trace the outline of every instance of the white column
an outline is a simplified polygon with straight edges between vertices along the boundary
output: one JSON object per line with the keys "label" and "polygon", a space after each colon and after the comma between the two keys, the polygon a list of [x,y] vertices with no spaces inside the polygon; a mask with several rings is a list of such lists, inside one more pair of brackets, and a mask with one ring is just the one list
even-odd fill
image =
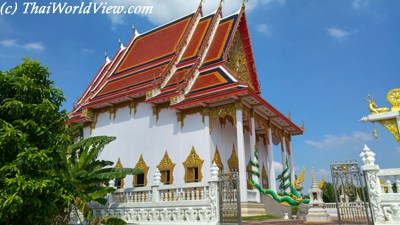
{"label": "white column", "polygon": [[292,182],[292,185],[295,180],[295,171],[293,159],[293,149],[291,147],[291,143],[289,140],[288,146],[287,146],[289,150],[288,151],[289,158],[289,162],[291,177],[291,184]]}
{"label": "white column", "polygon": [[[287,152],[286,139],[284,135],[284,133],[282,130],[281,148],[283,150],[281,151],[282,155],[282,161],[283,169],[287,168],[286,167],[286,154]],[[288,192],[290,191],[289,188],[286,188],[285,191]],[[290,173],[290,170],[289,171]]]}
{"label": "white column", "polygon": [[286,146],[286,142],[285,137],[286,136],[282,135],[281,144],[281,148],[282,160],[283,170],[286,166],[286,151],[287,153]]}
{"label": "white column", "polygon": [[243,126],[242,111],[239,107],[236,110],[236,119],[237,139],[237,150],[239,169],[240,194],[241,202],[247,202],[247,181],[246,176],[247,174],[246,169],[245,152],[244,143]]}
{"label": "white column", "polygon": [[[258,163],[258,159],[256,159],[254,155],[256,142],[255,124],[254,117],[253,113],[252,112],[251,121],[250,120],[251,124],[250,143],[250,157],[254,162]],[[260,181],[260,177],[256,176],[257,175],[252,174],[252,179],[261,186],[262,186],[261,182]],[[257,201],[259,204],[260,200],[260,193],[261,192],[257,191],[256,196]],[[257,172],[261,175],[261,173],[262,167],[260,167]]]}
{"label": "white column", "polygon": [[268,136],[269,140],[268,149],[268,165],[269,177],[268,175],[269,183],[270,187],[269,188],[275,191],[276,191],[276,177],[274,165],[274,157],[272,145],[273,145],[272,140],[272,132],[270,126],[268,129]]}

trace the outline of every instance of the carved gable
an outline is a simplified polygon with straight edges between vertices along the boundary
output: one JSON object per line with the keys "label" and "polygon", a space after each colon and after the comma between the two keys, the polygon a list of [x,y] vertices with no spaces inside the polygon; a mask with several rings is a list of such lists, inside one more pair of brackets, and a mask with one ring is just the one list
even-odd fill
{"label": "carved gable", "polygon": [[228,54],[227,61],[227,65],[230,69],[236,73],[237,77],[240,81],[246,82],[250,88],[254,90],[254,86],[253,85],[248,67],[248,63],[246,55],[244,49],[243,44],[240,33],[236,32],[235,37],[234,35],[233,43]]}

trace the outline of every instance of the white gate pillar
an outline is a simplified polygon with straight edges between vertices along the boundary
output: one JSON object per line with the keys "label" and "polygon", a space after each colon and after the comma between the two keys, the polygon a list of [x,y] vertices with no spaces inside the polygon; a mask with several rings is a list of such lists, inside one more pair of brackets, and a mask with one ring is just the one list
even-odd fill
{"label": "white gate pillar", "polygon": [[374,164],[375,160],[375,153],[370,150],[367,145],[365,145],[363,151],[360,156],[365,165],[360,168],[364,171],[364,175],[366,179],[366,183],[368,188],[368,192],[371,206],[372,216],[374,224],[384,224],[384,215],[380,203],[381,202],[380,195],[382,191],[379,178],[378,179],[377,173],[380,169],[378,165]]}
{"label": "white gate pillar", "polygon": [[[253,109],[251,109],[251,121],[248,121],[251,123],[250,142],[250,158],[251,158],[253,162],[258,163],[258,160],[254,155],[255,150],[256,146],[256,139],[254,113]],[[259,177],[256,175],[252,174],[252,179],[258,184],[262,185],[260,181],[260,177]],[[260,193],[258,190],[256,193],[256,200],[259,204],[260,200]],[[261,168],[258,168],[258,171],[261,176]]]}

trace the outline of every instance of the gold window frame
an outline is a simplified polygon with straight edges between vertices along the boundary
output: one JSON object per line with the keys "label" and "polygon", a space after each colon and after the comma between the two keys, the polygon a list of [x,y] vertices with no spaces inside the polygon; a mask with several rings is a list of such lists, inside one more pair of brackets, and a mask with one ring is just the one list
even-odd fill
{"label": "gold window frame", "polygon": [[192,181],[188,181],[189,169],[190,168],[198,167],[198,181],[196,182],[201,182],[202,180],[202,166],[204,162],[205,161],[201,159],[197,153],[193,145],[191,151],[191,152],[183,163],[184,168],[185,170],[184,179],[185,183],[191,182]]}
{"label": "gold window frame", "polygon": [[[137,169],[142,171],[144,175],[144,185],[142,186],[147,186],[148,181],[147,178],[148,171],[150,167],[147,165],[143,158],[142,154],[141,154],[139,159],[134,169]],[[135,187],[139,186],[137,184],[137,175],[135,175],[133,181],[133,186]]]}
{"label": "gold window frame", "polygon": [[177,164],[173,163],[169,156],[167,151],[165,151],[165,153],[158,166],[157,167],[161,174],[163,170],[164,171],[170,171],[170,183],[168,184],[173,184],[174,178],[173,174],[175,165]]}

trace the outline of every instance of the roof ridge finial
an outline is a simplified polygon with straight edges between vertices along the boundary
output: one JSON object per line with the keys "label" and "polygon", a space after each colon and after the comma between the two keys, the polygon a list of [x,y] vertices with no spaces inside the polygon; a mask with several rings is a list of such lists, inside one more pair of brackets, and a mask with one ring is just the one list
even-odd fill
{"label": "roof ridge finial", "polygon": [[205,2],[205,0],[200,0],[199,7],[199,8],[203,8],[202,7],[203,2]]}
{"label": "roof ridge finial", "polygon": [[249,0],[242,0],[242,7],[244,10],[245,6],[245,1],[249,2],[247,1]]}
{"label": "roof ridge finial", "polygon": [[224,1],[225,0],[220,0],[219,7],[220,8],[222,8],[222,4]]}
{"label": "roof ridge finial", "polygon": [[120,37],[119,36],[118,41],[121,51],[122,50],[126,49],[125,48],[122,42]]}
{"label": "roof ridge finial", "polygon": [[131,27],[134,33],[136,33],[136,29],[133,23]]}
{"label": "roof ridge finial", "polygon": [[106,49],[104,56],[105,54],[105,61],[107,64],[111,62],[111,61],[107,54],[107,50]]}

